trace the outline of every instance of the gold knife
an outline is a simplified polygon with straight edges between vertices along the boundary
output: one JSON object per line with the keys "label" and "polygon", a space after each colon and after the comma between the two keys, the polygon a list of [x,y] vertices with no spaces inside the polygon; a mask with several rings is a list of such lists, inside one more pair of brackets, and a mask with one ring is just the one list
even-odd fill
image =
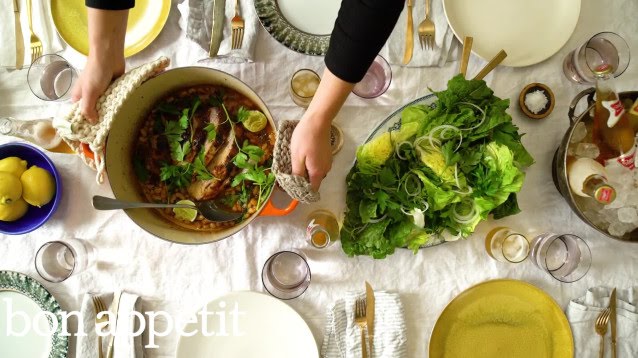
{"label": "gold knife", "polygon": [[610,298],[610,320],[611,332],[612,352],[612,358],[616,358],[616,287],[612,291]]}
{"label": "gold knife", "polygon": [[113,294],[113,301],[110,308],[111,313],[115,318],[115,327],[111,331],[116,333],[110,337],[109,344],[107,350],[107,358],[112,358],[114,351],[114,343],[115,335],[117,332],[117,326],[118,326],[117,322],[119,309],[119,305],[122,294],[122,290]]}
{"label": "gold knife", "polygon": [[370,284],[366,281],[365,283],[366,287],[366,314],[367,326],[368,338],[370,349],[370,356],[373,356],[373,347],[374,327],[375,305],[375,299],[373,290]]}
{"label": "gold knife", "polygon": [[413,0],[407,0],[407,20],[406,41],[406,45],[403,60],[402,62],[405,66],[409,63],[412,57],[413,49],[413,20],[412,16]]}
{"label": "gold knife", "polygon": [[23,66],[24,62],[24,50],[25,52],[24,44],[24,40],[20,21],[20,17],[19,0],[14,0],[14,8],[15,24],[16,46],[16,69],[20,70]]}

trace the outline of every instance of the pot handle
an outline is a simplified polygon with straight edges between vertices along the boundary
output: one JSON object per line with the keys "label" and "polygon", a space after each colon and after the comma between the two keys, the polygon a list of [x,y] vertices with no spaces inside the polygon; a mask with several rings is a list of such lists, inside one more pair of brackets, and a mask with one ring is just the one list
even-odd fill
{"label": "pot handle", "polygon": [[[570,104],[568,112],[568,118],[573,126],[581,116],[591,108],[593,101],[593,96],[595,92],[595,88],[591,87],[582,91],[574,98]],[[574,114],[575,109],[577,105],[584,96],[588,96],[588,108],[576,116]]]}
{"label": "pot handle", "polygon": [[265,203],[264,207],[258,216],[284,216],[289,214],[296,208],[299,203],[297,200],[293,199],[290,202],[287,207],[282,209],[274,206],[272,202],[272,197]]}

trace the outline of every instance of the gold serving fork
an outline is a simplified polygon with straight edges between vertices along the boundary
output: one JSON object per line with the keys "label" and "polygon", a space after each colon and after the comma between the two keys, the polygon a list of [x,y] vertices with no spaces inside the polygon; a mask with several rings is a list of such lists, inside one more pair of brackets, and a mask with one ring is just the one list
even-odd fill
{"label": "gold serving fork", "polygon": [[235,9],[235,16],[232,18],[231,23],[232,34],[231,41],[231,49],[241,49],[242,45],[244,33],[244,22],[243,18],[239,15],[239,0],[236,0]]}
{"label": "gold serving fork", "polygon": [[367,350],[366,341],[366,329],[367,325],[366,312],[366,302],[364,298],[355,300],[355,323],[359,326],[361,333],[362,358],[368,358]]}
{"label": "gold serving fork", "polygon": [[42,43],[40,39],[36,35],[33,31],[32,20],[32,0],[27,0],[27,15],[29,23],[30,35],[31,60],[31,64],[38,58],[42,55],[43,48],[42,47]]}
{"label": "gold serving fork", "polygon": [[607,308],[601,312],[597,318],[595,322],[595,330],[597,334],[601,336],[599,355],[600,358],[604,358],[604,337],[607,331],[607,327],[610,316],[610,310],[611,309]]}
{"label": "gold serving fork", "polygon": [[425,49],[429,49],[433,50],[435,46],[435,25],[430,18],[430,6],[431,8],[430,0],[426,0],[426,5],[425,9],[426,13],[425,18],[418,26],[419,39],[422,50],[425,44]]}
{"label": "gold serving fork", "polygon": [[[92,298],[95,310],[96,318],[96,326],[99,324],[103,324],[104,322],[108,322],[108,318],[109,316],[105,314],[98,318],[98,313],[107,311],[107,310],[104,304],[100,298],[96,296],[92,296]],[[103,358],[102,343],[102,336],[98,333],[98,357]],[[108,324],[103,327],[108,327]]]}

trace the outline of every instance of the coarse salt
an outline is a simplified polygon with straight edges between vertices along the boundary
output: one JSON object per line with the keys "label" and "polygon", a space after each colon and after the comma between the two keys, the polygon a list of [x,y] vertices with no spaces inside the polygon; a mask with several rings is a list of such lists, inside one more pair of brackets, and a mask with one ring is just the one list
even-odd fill
{"label": "coarse salt", "polygon": [[537,90],[526,94],[525,99],[525,105],[532,113],[537,114],[544,109],[548,102],[549,101],[545,94],[541,90]]}

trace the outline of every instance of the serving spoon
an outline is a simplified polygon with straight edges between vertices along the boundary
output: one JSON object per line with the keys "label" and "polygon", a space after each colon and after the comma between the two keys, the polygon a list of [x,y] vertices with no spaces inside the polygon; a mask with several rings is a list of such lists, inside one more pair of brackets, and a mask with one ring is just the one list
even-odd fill
{"label": "serving spoon", "polygon": [[95,195],[92,200],[93,207],[98,210],[115,210],[126,209],[149,208],[178,208],[195,209],[200,213],[208,220],[216,222],[223,222],[236,220],[242,217],[245,213],[241,212],[232,212],[219,207],[215,200],[195,202],[195,205],[183,204],[168,204],[154,203],[132,202],[123,201],[111,198]]}

